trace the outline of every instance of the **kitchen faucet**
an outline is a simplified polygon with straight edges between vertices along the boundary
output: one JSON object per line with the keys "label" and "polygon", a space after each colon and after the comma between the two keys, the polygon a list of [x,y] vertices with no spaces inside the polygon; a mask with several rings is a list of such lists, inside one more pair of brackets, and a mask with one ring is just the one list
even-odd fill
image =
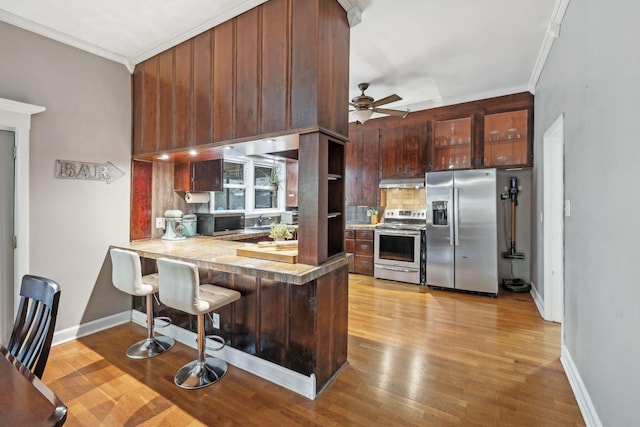
{"label": "kitchen faucet", "polygon": [[273,218],[269,217],[265,217],[262,215],[260,215],[257,219],[257,224],[258,226],[262,226],[263,225],[265,220],[270,220]]}

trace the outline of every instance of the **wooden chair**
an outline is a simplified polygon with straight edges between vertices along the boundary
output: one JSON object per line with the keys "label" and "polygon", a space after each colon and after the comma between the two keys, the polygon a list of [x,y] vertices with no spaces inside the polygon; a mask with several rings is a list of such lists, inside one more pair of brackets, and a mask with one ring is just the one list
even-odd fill
{"label": "wooden chair", "polygon": [[61,290],[57,283],[49,279],[31,275],[25,275],[22,280],[20,293],[21,298],[16,317],[15,324],[6,348],[15,357],[26,367],[34,373],[38,378],[42,377],[48,357],[54,332]]}

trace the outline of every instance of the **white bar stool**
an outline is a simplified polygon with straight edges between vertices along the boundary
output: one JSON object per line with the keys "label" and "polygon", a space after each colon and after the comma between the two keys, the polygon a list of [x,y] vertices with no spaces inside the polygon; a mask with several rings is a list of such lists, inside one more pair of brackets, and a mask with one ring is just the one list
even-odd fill
{"label": "white bar stool", "polygon": [[132,345],[127,351],[127,357],[134,359],[145,359],[159,355],[172,348],[175,342],[173,338],[154,335],[153,294],[158,292],[159,286],[158,274],[154,274],[142,276],[140,258],[137,253],[130,251],[113,248],[110,251],[112,262],[112,281],[115,287],[122,291],[131,295],[146,297],[147,331],[147,338]]}
{"label": "white bar stool", "polygon": [[[177,371],[174,380],[177,386],[187,389],[197,389],[213,384],[223,377],[227,371],[227,362],[214,357],[206,357],[205,350],[205,334],[204,315],[239,299],[241,295],[237,291],[210,284],[200,284],[198,269],[195,264],[165,258],[157,259],[159,279],[159,295],[161,302],[168,306],[197,316],[197,331],[198,359],[186,364]],[[224,347],[224,338],[217,336],[210,336],[221,343],[223,345],[215,350],[219,350]]]}

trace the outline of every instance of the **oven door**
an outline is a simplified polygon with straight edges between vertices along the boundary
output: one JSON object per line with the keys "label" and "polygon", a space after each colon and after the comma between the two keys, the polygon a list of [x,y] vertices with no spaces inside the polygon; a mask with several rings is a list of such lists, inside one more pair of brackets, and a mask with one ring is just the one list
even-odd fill
{"label": "oven door", "polygon": [[400,267],[406,269],[420,270],[421,254],[420,240],[421,232],[413,230],[403,230],[375,229],[374,263],[387,266]]}

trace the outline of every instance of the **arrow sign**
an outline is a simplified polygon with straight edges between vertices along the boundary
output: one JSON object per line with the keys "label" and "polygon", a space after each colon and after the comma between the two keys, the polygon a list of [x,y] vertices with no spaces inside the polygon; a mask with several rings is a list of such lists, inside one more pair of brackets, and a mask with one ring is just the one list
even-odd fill
{"label": "arrow sign", "polygon": [[56,160],[55,167],[55,177],[62,179],[72,179],[98,181],[104,181],[108,184],[125,175],[124,172],[108,161],[107,163],[97,163],[63,160]]}

